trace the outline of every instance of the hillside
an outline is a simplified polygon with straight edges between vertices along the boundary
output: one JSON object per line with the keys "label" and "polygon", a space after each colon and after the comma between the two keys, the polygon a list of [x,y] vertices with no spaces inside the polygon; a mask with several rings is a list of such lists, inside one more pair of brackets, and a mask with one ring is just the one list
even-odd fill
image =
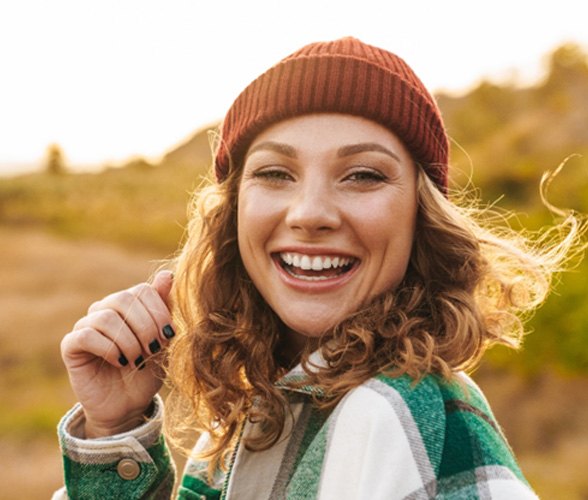
{"label": "hillside", "polygon": [[204,165],[208,166],[212,164],[212,141],[218,124],[212,124],[199,130],[189,138],[176,147],[166,153],[161,162],[160,166],[171,167],[182,165],[186,166],[193,165]]}
{"label": "hillside", "polygon": [[155,248],[172,252],[182,236],[186,219],[186,206],[192,192],[207,174],[211,161],[203,145],[207,140],[207,129],[196,133],[188,142],[165,155],[161,164],[154,166],[137,158],[121,168],[108,168],[98,173],[52,175],[48,173],[37,173],[11,178],[0,179],[0,225],[11,226],[29,226],[43,228],[69,238],[108,241],[135,248]]}
{"label": "hillside", "polygon": [[563,45],[551,54],[544,80],[531,87],[519,88],[508,85],[501,86],[484,82],[463,97],[437,96],[452,140],[452,172],[457,184],[464,184],[465,175],[471,174],[475,185],[481,187],[484,199],[493,201],[504,194],[506,205],[513,208],[537,208],[539,179],[544,171],[552,170],[570,155],[576,155],[554,186],[554,201],[584,212],[588,212],[588,178],[586,166],[588,159],[588,57],[577,45]]}

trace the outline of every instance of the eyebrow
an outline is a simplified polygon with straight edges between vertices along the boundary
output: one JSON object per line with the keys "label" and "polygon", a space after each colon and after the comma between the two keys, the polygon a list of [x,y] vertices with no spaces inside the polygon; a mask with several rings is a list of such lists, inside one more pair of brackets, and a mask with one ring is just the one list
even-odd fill
{"label": "eyebrow", "polygon": [[361,143],[344,146],[338,149],[337,154],[340,157],[352,156],[353,155],[365,152],[379,152],[387,155],[399,162],[402,160],[400,158],[397,154],[385,147],[380,144],[368,142],[369,143]]}
{"label": "eyebrow", "polygon": [[282,143],[271,141],[265,141],[254,146],[248,151],[246,157],[248,157],[252,154],[258,151],[264,151],[262,150],[272,151],[288,157],[296,159],[298,155],[295,148],[289,145]]}
{"label": "eyebrow", "polygon": [[[347,145],[342,147],[337,150],[337,156],[341,158],[365,152],[379,152],[387,155],[399,162],[401,161],[400,157],[392,151],[378,143],[366,142],[368,143],[362,143]],[[253,146],[247,153],[247,157],[256,152],[261,151],[271,151],[295,159],[298,157],[296,149],[288,144],[271,141],[266,141]]]}

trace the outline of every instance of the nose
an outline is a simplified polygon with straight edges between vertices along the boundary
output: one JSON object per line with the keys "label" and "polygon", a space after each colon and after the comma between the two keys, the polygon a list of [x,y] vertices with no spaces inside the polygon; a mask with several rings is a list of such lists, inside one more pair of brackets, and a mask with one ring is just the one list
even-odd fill
{"label": "nose", "polygon": [[285,221],[288,227],[299,232],[310,234],[317,232],[323,232],[337,229],[341,224],[341,213],[336,199],[336,195],[320,182],[309,182],[299,188],[288,202],[288,208]]}

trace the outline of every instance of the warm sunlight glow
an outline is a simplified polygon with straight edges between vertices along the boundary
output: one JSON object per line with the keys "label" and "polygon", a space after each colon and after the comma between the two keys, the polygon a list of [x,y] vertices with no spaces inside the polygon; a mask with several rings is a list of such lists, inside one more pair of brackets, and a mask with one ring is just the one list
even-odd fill
{"label": "warm sunlight glow", "polygon": [[462,91],[483,78],[533,80],[541,74],[542,57],[565,40],[588,43],[585,22],[588,6],[574,0],[559,0],[558,5],[500,0],[486,5],[460,0],[449,3],[420,0],[402,3],[365,0],[359,9],[356,1],[302,0],[285,9],[284,3],[261,0],[242,2],[201,2],[178,0],[163,3],[151,0],[84,2],[72,0],[24,0],[0,4],[0,174],[34,168],[52,142],[60,145],[68,162],[78,168],[120,163],[137,154],[155,160],[204,125],[219,120],[240,89],[271,64],[305,43],[351,35],[396,52],[406,59],[432,90]]}

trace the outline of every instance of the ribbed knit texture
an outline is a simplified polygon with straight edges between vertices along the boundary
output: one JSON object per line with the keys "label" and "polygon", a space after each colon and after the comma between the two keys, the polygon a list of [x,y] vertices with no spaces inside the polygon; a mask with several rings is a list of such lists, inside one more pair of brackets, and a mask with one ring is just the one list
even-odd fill
{"label": "ribbed knit texture", "polygon": [[230,171],[231,163],[238,166],[254,137],[275,122],[309,113],[341,113],[364,117],[382,125],[397,135],[443,193],[447,190],[448,142],[440,112],[434,99],[420,80],[404,60],[390,52],[364,43],[354,38],[347,37],[335,41],[314,43],[306,46],[287,57],[254,80],[235,100],[224,119],[215,164],[217,180],[221,183]]}

